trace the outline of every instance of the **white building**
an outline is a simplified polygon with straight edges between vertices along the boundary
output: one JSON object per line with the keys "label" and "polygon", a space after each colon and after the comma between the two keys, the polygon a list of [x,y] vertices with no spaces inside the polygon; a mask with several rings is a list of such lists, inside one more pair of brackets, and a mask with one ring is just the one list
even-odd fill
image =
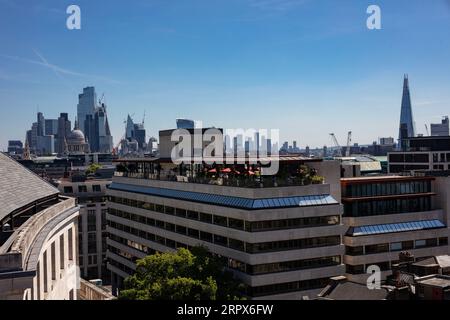
{"label": "white building", "polygon": [[0,153],[0,256],[0,299],[13,300],[51,300],[76,299],[79,280],[77,257],[77,218],[80,211],[73,198],[62,197],[57,189],[47,183],[15,161]]}

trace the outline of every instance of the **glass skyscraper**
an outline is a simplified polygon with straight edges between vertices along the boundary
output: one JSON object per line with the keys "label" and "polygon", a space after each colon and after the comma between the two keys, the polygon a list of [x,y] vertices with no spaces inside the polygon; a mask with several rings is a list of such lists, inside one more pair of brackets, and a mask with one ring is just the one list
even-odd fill
{"label": "glass skyscraper", "polygon": [[404,76],[403,94],[402,99],[400,120],[399,135],[399,147],[403,149],[404,147],[404,139],[415,136],[415,129],[412,110],[410,93],[409,86],[409,80],[407,75]]}

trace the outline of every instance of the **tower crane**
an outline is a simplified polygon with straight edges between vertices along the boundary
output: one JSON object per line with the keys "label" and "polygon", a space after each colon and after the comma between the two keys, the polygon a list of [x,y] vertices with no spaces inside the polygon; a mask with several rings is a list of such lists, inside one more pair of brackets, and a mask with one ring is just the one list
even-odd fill
{"label": "tower crane", "polygon": [[330,133],[330,135],[332,139],[334,145],[337,149],[337,155],[340,157],[342,157],[342,148],[339,143],[334,133]]}

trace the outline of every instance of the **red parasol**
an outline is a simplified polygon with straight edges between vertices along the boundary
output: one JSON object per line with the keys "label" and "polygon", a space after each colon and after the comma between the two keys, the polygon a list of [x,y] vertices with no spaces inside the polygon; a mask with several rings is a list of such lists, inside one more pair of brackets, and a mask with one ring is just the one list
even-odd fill
{"label": "red parasol", "polygon": [[224,173],[231,173],[232,172],[231,168],[224,168],[226,169],[222,169],[221,172]]}
{"label": "red parasol", "polygon": [[217,173],[217,170],[215,168],[210,170],[209,169],[208,173]]}

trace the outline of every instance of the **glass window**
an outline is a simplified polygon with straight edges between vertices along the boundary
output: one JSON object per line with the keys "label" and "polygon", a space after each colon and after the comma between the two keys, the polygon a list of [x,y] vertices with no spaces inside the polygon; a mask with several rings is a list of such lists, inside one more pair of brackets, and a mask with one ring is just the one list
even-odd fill
{"label": "glass window", "polygon": [[390,248],[391,246],[391,251],[401,251],[402,249],[402,243],[400,242],[396,242],[398,243],[391,243]]}

